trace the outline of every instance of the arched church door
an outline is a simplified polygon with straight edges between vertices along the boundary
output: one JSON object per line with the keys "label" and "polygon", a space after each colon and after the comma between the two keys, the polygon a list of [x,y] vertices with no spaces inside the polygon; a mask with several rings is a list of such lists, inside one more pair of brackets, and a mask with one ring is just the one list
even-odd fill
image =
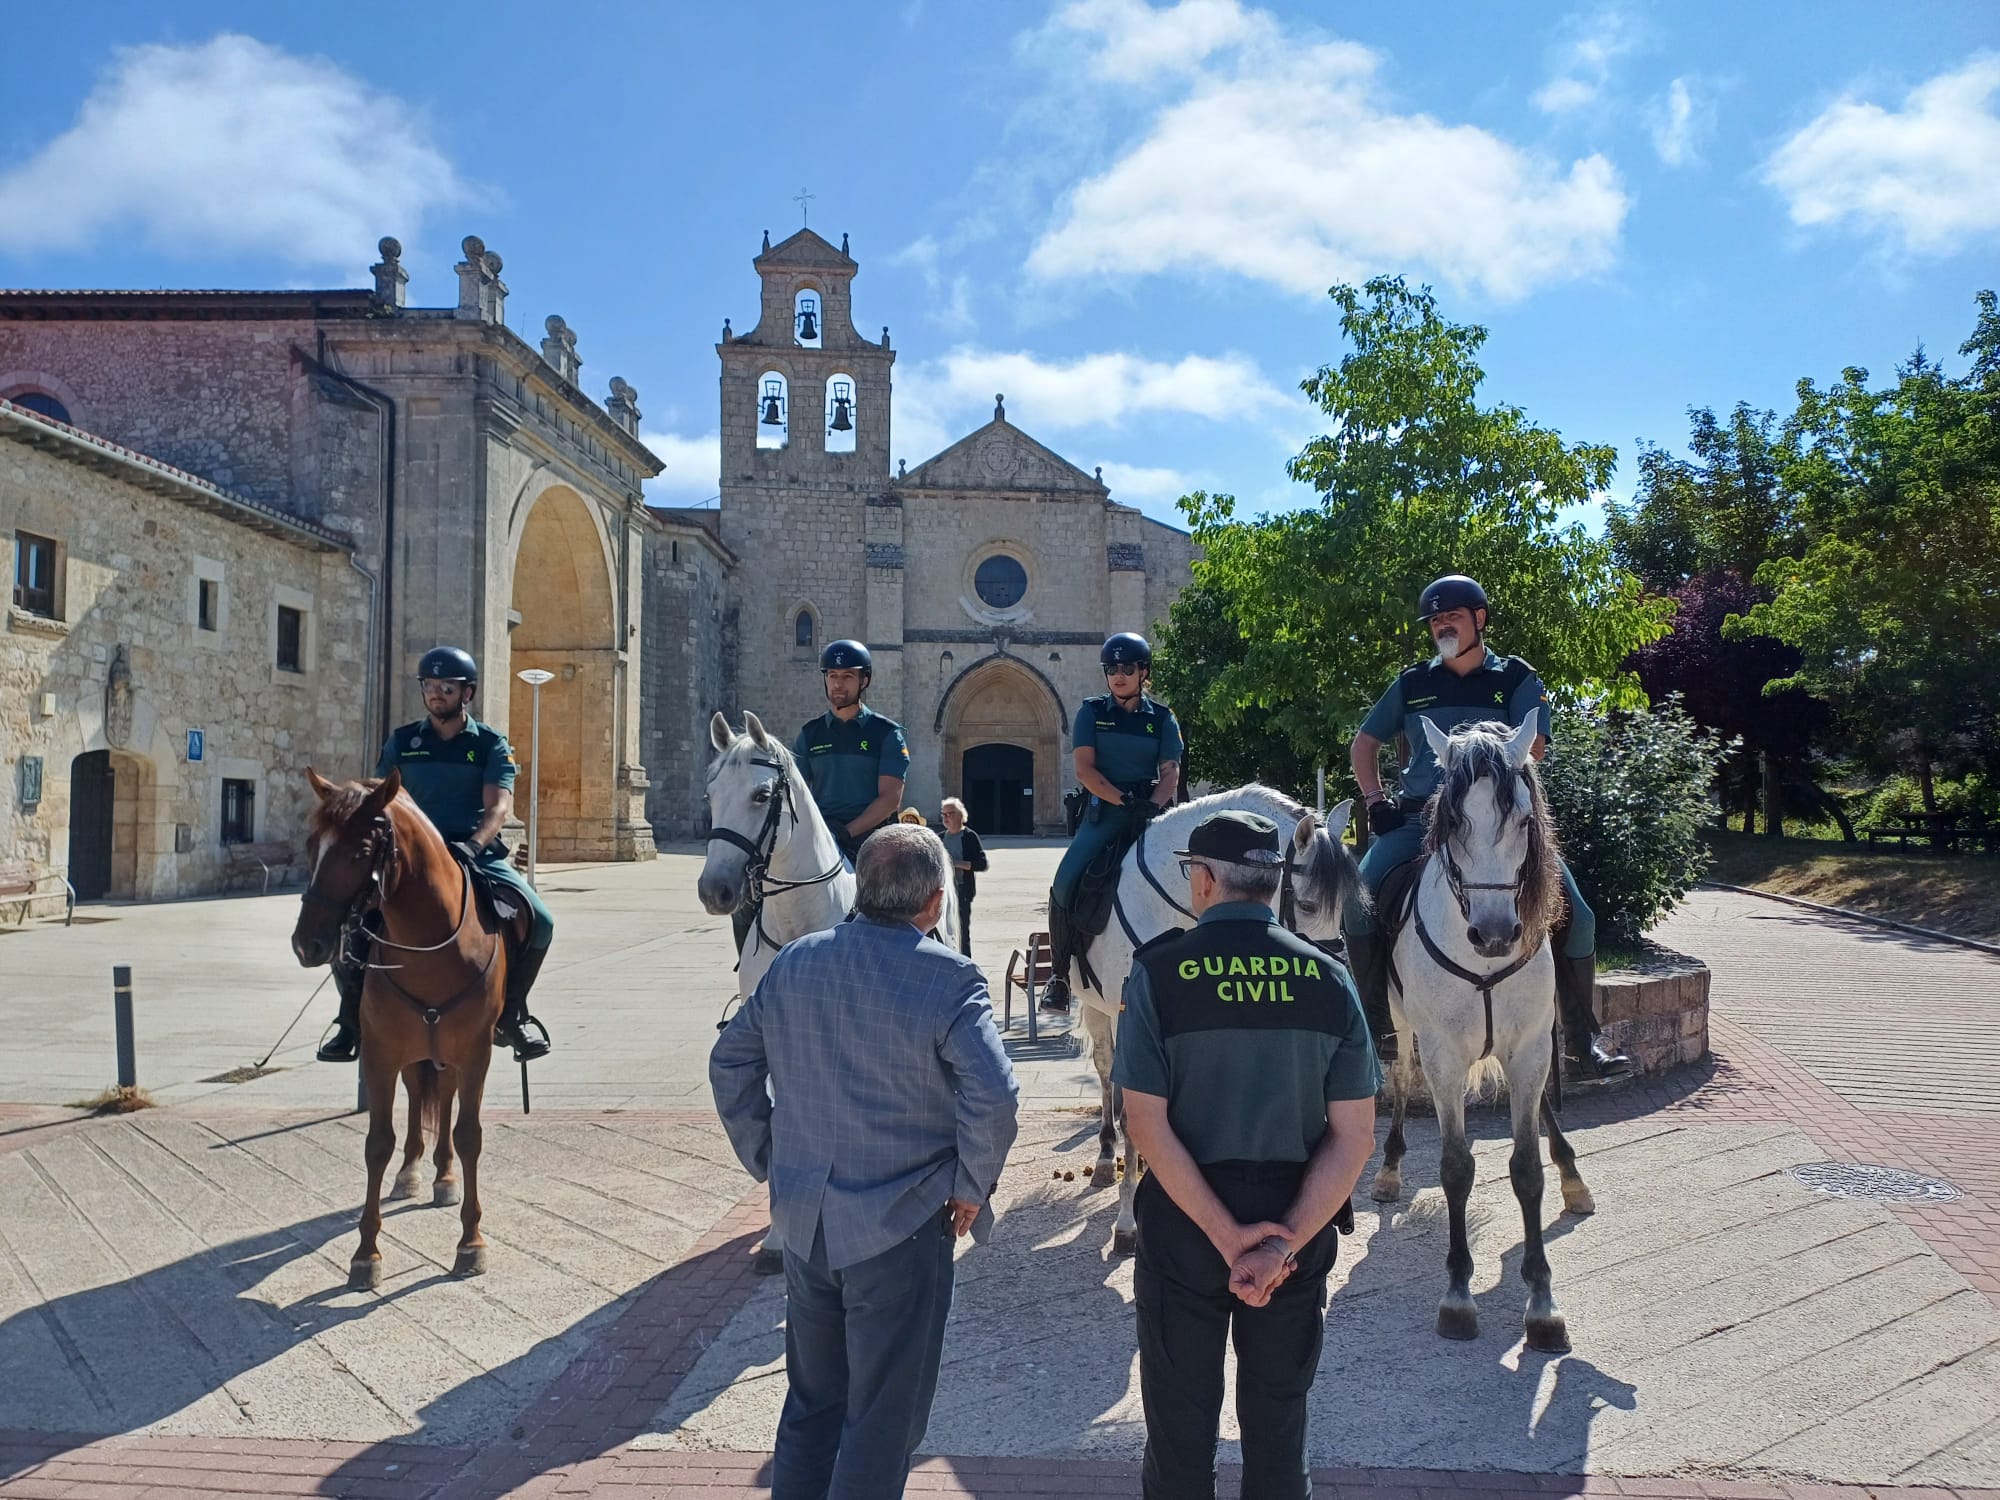
{"label": "arched church door", "polygon": [[115,778],[109,750],[98,750],[77,756],[72,762],[70,776],[69,855],[68,877],[80,901],[101,899],[111,888]]}
{"label": "arched church door", "polygon": [[962,784],[971,827],[982,833],[1006,835],[1032,833],[1034,810],[1034,755],[1028,748],[1004,743],[987,743],[968,748],[962,758]]}

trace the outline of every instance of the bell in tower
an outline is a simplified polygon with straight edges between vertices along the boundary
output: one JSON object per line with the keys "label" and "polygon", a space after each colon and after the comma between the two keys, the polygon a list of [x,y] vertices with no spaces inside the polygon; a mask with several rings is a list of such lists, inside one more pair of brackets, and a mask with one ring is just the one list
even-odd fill
{"label": "bell in tower", "polygon": [[817,299],[809,293],[801,293],[798,299],[795,320],[796,341],[803,346],[816,346],[820,341]]}
{"label": "bell in tower", "polygon": [[850,415],[852,403],[850,383],[843,380],[835,380],[833,384],[832,415],[828,431],[837,433],[851,431],[853,426]]}
{"label": "bell in tower", "polygon": [[768,426],[784,426],[782,384],[776,379],[768,379],[764,384],[761,423]]}

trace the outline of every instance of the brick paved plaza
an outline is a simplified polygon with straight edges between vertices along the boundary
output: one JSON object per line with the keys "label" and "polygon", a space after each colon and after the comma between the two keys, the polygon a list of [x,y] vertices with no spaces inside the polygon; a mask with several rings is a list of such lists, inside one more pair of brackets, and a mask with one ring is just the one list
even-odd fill
{"label": "brick paved plaza", "polygon": [[[210,1082],[261,1057],[316,984],[287,953],[292,898],[86,909],[72,930],[43,924],[0,941],[0,1496],[761,1495],[782,1379],[782,1292],[748,1272],[762,1209],[706,1109],[703,1056],[730,986],[726,931],[693,901],[694,856],[682,850],[647,866],[554,868],[544,877],[561,929],[538,1003],[558,1039],[524,1119],[511,1069],[488,1102],[488,1276],[466,1283],[445,1276],[458,1220],[421,1199],[392,1207],[379,1292],[344,1289],[362,1172],[351,1072],[310,1063],[327,996],[253,1081]],[[1635,1088],[1570,1099],[1569,1118],[1600,1212],[1586,1221],[1549,1214],[1551,1259],[1576,1351],[1556,1359],[1519,1350],[1518,1227],[1497,1119],[1481,1123],[1474,1211],[1481,1338],[1447,1346],[1429,1330],[1444,1258],[1433,1130],[1417,1128],[1403,1204],[1367,1207],[1341,1254],[1312,1434],[1326,1494],[1432,1500],[1462,1491],[1788,1500],[1901,1487],[2000,1495],[2000,958],[1725,893],[1701,892],[1659,934],[1714,967],[1713,1062]],[[1140,1442],[1127,1264],[1108,1257],[1113,1194],[1051,1175],[1091,1160],[1094,1081],[1079,1058],[1021,1060],[1026,1112],[993,1243],[963,1260],[939,1401],[912,1494],[1135,1495]],[[1030,927],[1056,851],[1029,843],[999,849],[974,914],[977,955],[995,978]],[[62,1107],[112,1081],[109,969],[135,967],[141,1080],[166,1107],[119,1119],[87,1120]],[[1785,1169],[1820,1159],[1902,1168],[1949,1180],[1957,1200],[1889,1206],[1811,1192]]]}

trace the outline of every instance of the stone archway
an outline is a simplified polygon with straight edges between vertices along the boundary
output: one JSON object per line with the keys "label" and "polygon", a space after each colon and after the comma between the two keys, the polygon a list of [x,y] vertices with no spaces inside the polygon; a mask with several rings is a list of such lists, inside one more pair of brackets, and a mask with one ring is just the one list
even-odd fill
{"label": "stone archway", "polygon": [[519,764],[516,813],[526,823],[535,779],[533,691],[516,674],[533,667],[555,674],[540,692],[539,859],[559,861],[618,859],[618,704],[621,691],[616,610],[607,545],[585,502],[572,490],[557,485],[540,495],[529,510],[515,551],[511,603],[518,620],[511,633],[508,682],[509,738]]}
{"label": "stone archway", "polygon": [[1063,831],[1062,794],[1069,772],[1061,709],[1050,687],[1033,669],[1010,657],[992,656],[975,663],[947,688],[943,709],[940,773],[947,794],[964,798],[967,752],[988,744],[1020,747],[1032,755],[1032,824],[1034,833],[1059,835]]}

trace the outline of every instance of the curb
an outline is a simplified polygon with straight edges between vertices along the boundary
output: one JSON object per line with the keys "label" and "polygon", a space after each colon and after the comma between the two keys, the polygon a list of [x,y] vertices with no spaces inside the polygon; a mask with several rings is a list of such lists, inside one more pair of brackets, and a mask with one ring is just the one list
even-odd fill
{"label": "curb", "polygon": [[1856,920],[1935,940],[1962,946],[2000,957],[2000,946],[1953,934],[1850,909],[1827,905],[1777,893],[1715,881],[1698,881],[1698,887],[1724,890],[1775,901],[1823,914]]}

